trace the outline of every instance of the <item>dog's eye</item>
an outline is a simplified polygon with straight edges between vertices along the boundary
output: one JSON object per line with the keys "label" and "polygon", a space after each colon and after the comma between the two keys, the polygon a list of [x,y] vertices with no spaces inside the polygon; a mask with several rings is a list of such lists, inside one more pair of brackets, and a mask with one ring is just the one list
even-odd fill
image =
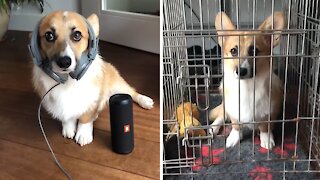
{"label": "dog's eye", "polygon": [[56,37],[53,32],[48,31],[48,32],[45,33],[45,37],[48,42],[54,42],[56,39]]}
{"label": "dog's eye", "polygon": [[258,55],[259,51],[260,50],[256,47],[252,46],[250,46],[248,50],[248,55],[250,56],[254,56]]}
{"label": "dog's eye", "polygon": [[238,46],[236,46],[230,50],[232,56],[238,56]]}
{"label": "dog's eye", "polygon": [[82,37],[81,32],[79,31],[75,31],[72,36],[73,40],[76,41],[80,41]]}

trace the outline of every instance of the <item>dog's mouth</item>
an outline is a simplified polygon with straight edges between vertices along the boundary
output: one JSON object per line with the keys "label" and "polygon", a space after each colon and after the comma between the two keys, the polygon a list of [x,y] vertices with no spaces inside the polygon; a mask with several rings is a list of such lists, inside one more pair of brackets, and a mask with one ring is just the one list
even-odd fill
{"label": "dog's mouth", "polygon": [[72,70],[67,69],[63,69],[59,71],[61,72],[59,73],[65,74],[63,73],[67,74],[71,72]]}
{"label": "dog's mouth", "polygon": [[52,71],[53,71],[60,74],[68,74],[74,70],[75,69],[67,68],[61,68],[56,65],[57,64],[53,62],[52,65]]}
{"label": "dog's mouth", "polygon": [[58,73],[61,74],[68,74],[73,71],[74,71],[74,68],[62,68],[56,67],[58,66],[54,64],[56,63],[53,63],[52,68],[53,71]]}
{"label": "dog's mouth", "polygon": [[60,74],[68,74],[73,71],[69,69],[65,69],[55,68],[53,65],[52,71],[53,71]]}

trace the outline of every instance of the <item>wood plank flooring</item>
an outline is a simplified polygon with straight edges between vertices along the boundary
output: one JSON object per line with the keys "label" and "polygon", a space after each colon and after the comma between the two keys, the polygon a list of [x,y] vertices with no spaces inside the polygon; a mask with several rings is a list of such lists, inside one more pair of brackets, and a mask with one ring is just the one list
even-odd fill
{"label": "wood plank flooring", "polygon": [[[160,130],[159,111],[159,56],[152,54],[100,41],[100,53],[105,59],[116,67],[127,81],[140,92],[149,96],[155,100],[155,107],[151,110],[145,110],[134,104],[135,149],[130,155],[119,155],[112,152],[111,147],[109,113],[107,108],[102,112],[94,125],[94,142],[82,148],[72,140],[63,138],[61,134],[61,123],[53,119],[43,110],[42,117],[43,124],[50,142],[59,160],[74,179],[159,179],[160,165],[160,143],[159,134]],[[10,31],[5,42],[0,42],[0,179],[66,179],[53,161],[40,131],[37,118],[37,109],[40,98],[33,92],[31,81],[31,71],[32,63],[27,49],[28,33],[24,32]]]}

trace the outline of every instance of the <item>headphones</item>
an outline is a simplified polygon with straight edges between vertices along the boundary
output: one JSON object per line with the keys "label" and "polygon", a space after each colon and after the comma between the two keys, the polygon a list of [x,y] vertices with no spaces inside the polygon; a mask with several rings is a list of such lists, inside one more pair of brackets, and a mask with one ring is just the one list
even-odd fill
{"label": "headphones", "polygon": [[[70,72],[69,74],[73,79],[80,80],[87,70],[98,53],[98,44],[99,40],[95,35],[93,28],[87,20],[87,19],[83,18],[87,25],[88,29],[89,36],[88,43],[88,48],[87,52],[83,52],[76,66],[74,71]],[[59,83],[64,83],[68,80],[68,76],[57,73],[53,71],[51,65],[48,60],[42,58],[39,49],[38,41],[39,41],[38,37],[40,22],[41,24],[41,19],[40,21],[35,28],[32,34],[31,41],[28,47],[34,63],[35,64],[45,72],[46,74]]]}

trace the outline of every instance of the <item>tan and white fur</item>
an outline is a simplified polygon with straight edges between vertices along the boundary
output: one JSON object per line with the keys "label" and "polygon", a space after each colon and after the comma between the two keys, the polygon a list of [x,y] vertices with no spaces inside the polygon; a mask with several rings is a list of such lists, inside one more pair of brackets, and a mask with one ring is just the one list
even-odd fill
{"label": "tan and white fur", "polygon": [[[214,121],[210,130],[212,134],[217,134],[221,125],[224,123],[224,117],[230,118],[232,125],[232,129],[226,141],[226,148],[232,147],[239,143],[242,136],[240,123],[248,123],[243,125],[252,129],[257,127],[260,131],[260,135],[261,147],[268,149],[272,149],[275,145],[274,138],[272,132],[273,123],[264,123],[269,121],[269,115],[271,120],[275,120],[280,112],[283,97],[282,90],[283,89],[281,81],[272,71],[272,67],[270,67],[270,57],[258,57],[261,56],[271,56],[271,49],[279,44],[280,38],[279,32],[284,28],[285,19],[283,13],[275,11],[272,24],[272,15],[263,22],[256,31],[236,31],[235,27],[229,18],[224,12],[220,12],[216,17],[215,24],[219,38],[218,37],[219,44],[223,50],[223,57],[228,59],[223,59],[224,78],[221,83],[220,90],[224,101],[210,112],[210,120]],[[252,72],[255,60],[255,73]],[[272,82],[271,87],[269,85],[271,76]],[[271,99],[269,97],[269,92],[271,88]],[[277,33],[272,36],[269,32]],[[259,122],[256,126],[252,122]],[[253,56],[256,56],[254,61]]]}
{"label": "tan and white fur", "polygon": [[[111,96],[117,93],[125,93],[131,95],[134,101],[142,107],[146,109],[151,109],[154,103],[152,99],[144,95],[138,93],[122,78],[117,70],[111,64],[104,61],[101,56],[97,55],[95,59],[83,77],[79,80],[73,79],[69,76],[67,81],[53,89],[44,100],[44,107],[53,117],[59,119],[62,123],[62,135],[67,138],[75,139],[78,144],[82,146],[93,142],[93,123],[97,118],[99,113],[105,106]],[[68,74],[75,68],[82,53],[87,50],[88,44],[88,29],[83,17],[76,13],[64,11],[56,11],[43,18],[39,26],[39,45],[42,57],[48,59],[52,65],[53,71]],[[46,74],[38,67],[34,64],[33,69],[33,82],[35,89],[41,97],[52,87],[57,83]],[[92,25],[95,35],[99,36],[99,21],[97,15],[93,14],[86,19]],[[54,57],[66,57],[70,58],[71,62],[70,66],[66,67],[60,67]],[[54,36],[53,40],[49,39]]]}

